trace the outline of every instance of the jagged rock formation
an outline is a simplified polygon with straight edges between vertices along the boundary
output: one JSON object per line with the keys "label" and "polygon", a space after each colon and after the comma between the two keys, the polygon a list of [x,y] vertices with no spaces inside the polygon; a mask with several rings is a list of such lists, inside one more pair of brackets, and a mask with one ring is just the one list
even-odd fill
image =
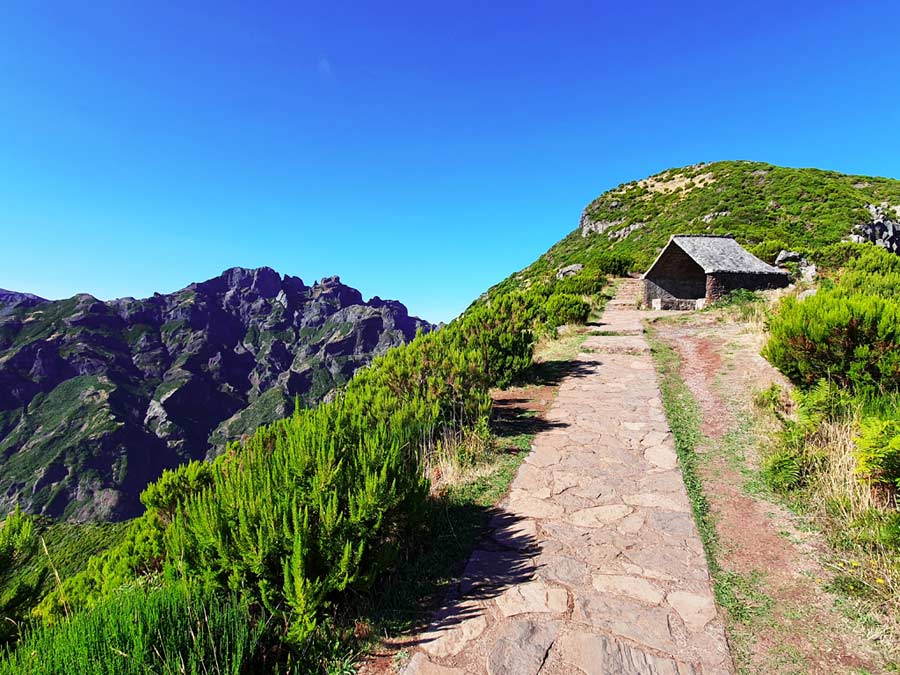
{"label": "jagged rock formation", "polygon": [[[882,247],[896,254],[900,254],[900,206],[892,206],[885,202],[879,205],[868,204],[867,208],[871,217],[870,221],[856,225],[849,239],[858,242],[869,242]],[[894,219],[890,218],[892,211]]]}
{"label": "jagged rock formation", "polygon": [[237,268],[174,293],[140,300],[127,298],[104,302],[84,293],[60,302],[9,292],[0,293],[0,512],[19,504],[28,511],[76,520],[128,518],[140,512],[138,493],[167,467],[216,453],[225,443],[292,411],[295,397],[303,404],[314,404],[352,376],[357,369],[392,346],[412,340],[418,329],[430,330],[431,325],[410,315],[401,303],[376,297],[365,303],[360,293],[331,276],[308,288],[301,279],[263,268],[252,270]]}

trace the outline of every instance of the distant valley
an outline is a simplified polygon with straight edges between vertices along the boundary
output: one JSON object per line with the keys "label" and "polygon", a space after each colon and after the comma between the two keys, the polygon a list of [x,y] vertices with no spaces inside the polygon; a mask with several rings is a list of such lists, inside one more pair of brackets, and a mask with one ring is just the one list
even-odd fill
{"label": "distant valley", "polygon": [[428,322],[410,316],[402,303],[374,298],[365,303],[359,291],[330,276],[309,287],[300,279],[264,267],[257,269],[231,268],[219,276],[167,295],[101,301],[87,294],[52,302],[31,294],[0,290],[0,513],[19,505],[26,511],[75,521],[124,519],[140,514],[139,493],[164,470],[189,460],[215,455],[226,443],[290,413],[297,399],[301,405],[316,404],[374,357],[433,328]]}

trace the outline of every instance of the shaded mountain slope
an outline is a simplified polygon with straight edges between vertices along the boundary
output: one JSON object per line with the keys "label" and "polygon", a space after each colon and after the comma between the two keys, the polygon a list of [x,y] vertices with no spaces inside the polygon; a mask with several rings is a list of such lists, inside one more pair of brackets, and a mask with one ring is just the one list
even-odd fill
{"label": "shaded mountain slope", "polygon": [[32,307],[46,301],[44,298],[28,293],[15,292],[0,288],[0,317],[13,313],[16,309]]}
{"label": "shaded mountain slope", "polygon": [[269,268],[249,270],[234,267],[219,276],[171,294],[142,299],[126,298],[105,302],[85,294],[57,302],[20,294],[0,295],[0,300],[0,369],[0,506],[4,512],[18,503],[28,511],[75,520],[127,518],[140,513],[139,492],[165,468],[214,453],[227,442],[290,412],[296,396],[302,404],[316,403],[376,355],[413,338],[418,329],[431,329],[428,323],[409,315],[401,303],[374,298],[366,303],[359,292],[332,276],[308,288],[298,277],[281,276]]}

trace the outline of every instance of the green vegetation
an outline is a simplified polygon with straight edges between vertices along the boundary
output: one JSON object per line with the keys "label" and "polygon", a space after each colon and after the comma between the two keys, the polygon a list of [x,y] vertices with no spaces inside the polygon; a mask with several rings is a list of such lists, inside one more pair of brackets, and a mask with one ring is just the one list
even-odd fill
{"label": "green vegetation", "polygon": [[[770,335],[763,354],[799,387],[788,396],[775,388],[757,395],[757,404],[773,410],[783,425],[778,441],[763,462],[764,477],[771,488],[784,495],[796,507],[812,513],[822,521],[839,555],[837,565],[846,583],[832,584],[837,591],[853,589],[851,602],[864,604],[868,613],[896,615],[900,602],[900,513],[897,508],[900,483],[900,347],[898,289],[899,257],[869,245],[844,245],[831,258],[843,266],[821,284],[816,295],[800,300],[791,296],[782,301],[770,323]],[[888,621],[891,630],[898,630],[893,621]]]}
{"label": "green vegetation", "polygon": [[[83,570],[61,581],[34,610],[45,626],[29,630],[7,663],[22,664],[35,649],[45,649],[62,663],[77,663],[78,654],[90,653],[96,634],[126,630],[117,617],[125,610],[133,616],[140,637],[163,630],[176,599],[189,607],[206,607],[208,597],[234,598],[220,608],[210,635],[233,629],[232,617],[243,613],[246,631],[233,639],[241,649],[230,656],[225,672],[241,672],[264,633],[269,658],[287,668],[290,663],[304,672],[322,670],[323,652],[333,652],[336,612],[372,592],[374,581],[393,571],[408,552],[402,544],[427,523],[434,507],[426,477],[430,468],[447,462],[465,464],[491,443],[487,424],[492,410],[489,388],[508,385],[532,366],[533,330],[545,331],[566,319],[586,320],[591,304],[578,296],[558,294],[551,284],[543,293],[507,293],[476,305],[443,330],[421,335],[407,345],[392,349],[354,377],[333,401],[311,409],[297,408],[290,418],[259,428],[243,445],[233,445],[212,464],[194,462],[167,472],[140,495],[147,512],[130,524],[118,544],[91,558]],[[457,498],[452,491],[441,498],[471,503],[505,485],[517,462],[514,452],[485,486],[475,481]],[[202,630],[171,638],[166,647],[188,669],[207,653]],[[171,662],[124,634],[129,663],[165,670]]]}
{"label": "green vegetation", "polygon": [[34,579],[17,573],[35,554],[36,544],[33,519],[17,509],[9,514],[0,528],[0,612],[6,620],[0,623],[0,647],[17,638],[19,624],[26,618],[30,602],[43,578]]}
{"label": "green vegetation", "polygon": [[251,624],[247,619],[250,607],[236,595],[200,595],[179,582],[151,590],[127,589],[115,595],[94,611],[75,615],[67,622],[56,628],[36,627],[25,635],[26,648],[14,651],[0,665],[1,675],[56,675],[60,673],[89,673],[97,675],[142,675],[149,672],[156,673],[195,675],[235,675],[252,672],[262,659],[262,639],[266,624],[263,618]]}
{"label": "green vegetation", "polygon": [[816,295],[800,300],[792,296],[785,299],[770,327],[771,336],[763,354],[793,381],[806,387],[825,377],[842,387],[869,392],[900,389],[900,299],[896,294],[896,275],[864,271],[874,260],[896,257],[881,249],[870,247],[868,251],[848,263],[849,269],[837,282],[821,288]]}
{"label": "green vegetation", "polygon": [[857,472],[879,483],[887,483],[900,489],[900,418],[883,419],[876,416],[862,419],[860,435],[856,440],[857,450]]}
{"label": "green vegetation", "polygon": [[544,307],[547,317],[548,326],[553,329],[566,324],[584,324],[587,320],[591,310],[591,305],[581,297],[567,293],[554,293],[548,297]]}

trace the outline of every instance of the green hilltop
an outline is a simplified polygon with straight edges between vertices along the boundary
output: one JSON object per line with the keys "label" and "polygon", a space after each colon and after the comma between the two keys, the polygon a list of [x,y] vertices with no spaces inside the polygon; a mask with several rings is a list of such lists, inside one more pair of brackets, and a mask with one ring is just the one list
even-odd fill
{"label": "green hilltop", "polygon": [[552,280],[559,268],[574,264],[606,269],[627,264],[634,271],[644,271],[673,234],[730,234],[757,256],[771,262],[782,248],[812,254],[849,236],[853,227],[873,219],[868,204],[882,208],[895,220],[900,214],[900,180],[851,175],[816,169],[796,169],[749,161],[723,161],[670,169],[644,179],[625,183],[600,195],[585,207],[577,228],[548,250],[537,261],[495,286],[492,292],[531,286],[535,282]]}

